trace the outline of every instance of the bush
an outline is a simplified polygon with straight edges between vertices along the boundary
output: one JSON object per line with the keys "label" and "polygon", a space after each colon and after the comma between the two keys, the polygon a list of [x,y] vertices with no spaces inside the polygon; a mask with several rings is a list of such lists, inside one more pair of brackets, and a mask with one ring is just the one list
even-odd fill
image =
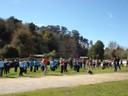
{"label": "bush", "polygon": [[1,51],[1,56],[5,57],[6,58],[12,58],[19,57],[19,53],[17,49],[10,45],[6,45]]}
{"label": "bush", "polygon": [[56,58],[56,51],[54,49],[53,51],[45,55],[48,57]]}

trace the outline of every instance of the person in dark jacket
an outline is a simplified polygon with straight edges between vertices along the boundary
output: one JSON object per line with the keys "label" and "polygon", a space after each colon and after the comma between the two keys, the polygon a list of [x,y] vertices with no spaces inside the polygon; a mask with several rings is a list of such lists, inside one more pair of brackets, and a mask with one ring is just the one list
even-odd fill
{"label": "person in dark jacket", "polygon": [[120,58],[118,56],[117,58],[117,66],[119,69],[120,71],[121,69],[120,62]]}
{"label": "person in dark jacket", "polygon": [[17,72],[17,68],[19,67],[19,63],[18,59],[16,60],[14,60],[14,72]]}
{"label": "person in dark jacket", "polygon": [[33,58],[30,62],[30,72],[34,71],[33,70],[34,63],[34,59]]}
{"label": "person in dark jacket", "polygon": [[114,72],[117,72],[117,59],[118,58],[114,57],[114,62],[113,60],[114,66]]}
{"label": "person in dark jacket", "polygon": [[9,61],[5,60],[4,63],[4,74],[8,74],[10,70],[10,65]]}

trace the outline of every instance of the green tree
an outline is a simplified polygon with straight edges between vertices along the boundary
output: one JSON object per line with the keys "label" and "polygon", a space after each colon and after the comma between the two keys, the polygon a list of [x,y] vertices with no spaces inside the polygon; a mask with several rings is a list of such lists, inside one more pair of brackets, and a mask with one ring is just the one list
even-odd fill
{"label": "green tree", "polygon": [[88,43],[88,39],[87,39],[82,36],[80,38],[80,35],[78,31],[76,30],[69,31],[66,27],[57,25],[58,26],[51,25],[39,27],[37,26],[33,23],[29,23],[23,24],[21,20],[19,20],[13,16],[10,17],[6,19],[1,19],[0,17],[0,50],[4,50],[2,49],[5,48],[6,45],[10,45],[18,51],[20,57],[25,57],[30,55],[28,54],[36,54],[36,53],[40,54],[52,52],[54,49],[58,55],[59,54],[60,57],[70,58],[68,57],[78,57],[81,55],[87,54]]}
{"label": "green tree", "polygon": [[103,59],[104,57],[104,45],[102,41],[98,40],[91,48],[89,51],[89,57],[91,57],[95,59]]}
{"label": "green tree", "polygon": [[107,58],[112,58],[116,56],[117,47],[120,46],[114,41],[110,41],[108,45],[108,50],[105,50],[105,57],[106,55],[110,57]]}
{"label": "green tree", "polygon": [[4,38],[5,38],[4,35],[6,30],[5,26],[5,22],[1,17],[0,20],[0,48],[1,48],[5,45]]}
{"label": "green tree", "polygon": [[54,50],[51,52],[50,52],[47,54],[45,55],[48,57],[56,58],[56,51]]}
{"label": "green tree", "polygon": [[29,30],[32,34],[36,34],[36,32],[39,28],[39,27],[35,25],[35,24],[31,22],[31,23],[28,24],[28,28]]}
{"label": "green tree", "polygon": [[73,49],[73,53],[74,57],[79,57],[80,55],[79,54],[79,49],[80,51],[79,47],[80,49],[79,45],[80,47],[79,42],[79,37],[80,35],[78,31],[76,30],[72,30],[72,34],[73,44],[72,42]]}
{"label": "green tree", "polygon": [[5,42],[10,43],[12,39],[13,36],[12,36],[14,32],[15,31],[21,27],[22,25],[22,21],[17,19],[13,16],[9,17],[5,22],[5,24],[6,30],[4,34],[4,38]]}
{"label": "green tree", "polygon": [[22,26],[22,28],[17,30],[18,31],[14,31],[16,32],[12,35],[14,35],[11,43],[14,45],[12,46],[14,46],[18,49],[19,53],[20,58],[21,57],[25,57],[30,55],[28,54],[32,54],[36,52],[35,46],[35,42],[34,39],[35,41],[35,36],[33,35],[28,31],[26,26]]}

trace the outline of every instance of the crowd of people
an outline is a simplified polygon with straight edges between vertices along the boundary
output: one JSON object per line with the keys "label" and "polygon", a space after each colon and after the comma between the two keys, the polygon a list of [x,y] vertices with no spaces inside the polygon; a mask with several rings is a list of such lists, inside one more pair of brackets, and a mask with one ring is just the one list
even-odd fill
{"label": "crowd of people", "polygon": [[[88,69],[88,73],[89,72],[92,70],[90,69],[102,67],[102,69],[104,69],[108,67],[112,67],[116,73],[118,67],[120,71],[121,70],[121,66],[123,66],[123,64],[119,57],[114,57],[114,59],[112,60],[104,60],[102,61],[98,59],[96,60],[90,58],[90,59],[75,58],[73,59],[69,58],[71,59],[66,60],[63,58],[59,58],[61,59],[56,60],[52,58],[49,58],[49,59],[44,56],[41,61],[36,58],[34,58],[30,60],[24,59],[16,59],[11,61],[7,59],[1,58],[0,61],[0,77],[4,76],[3,75],[3,74],[7,74],[10,73],[10,68],[14,67],[14,72],[19,72],[19,76],[23,76],[23,73],[27,74],[27,69],[30,68],[30,72],[37,72],[39,69],[40,68],[43,72],[45,76],[47,72],[47,67],[49,64],[51,71],[55,71],[58,67],[59,65],[60,67],[60,73],[62,74],[63,72],[67,72],[68,70],[67,71],[67,66],[70,66],[70,69],[72,69],[76,71],[77,72],[81,71],[79,70],[81,69],[86,70],[84,69]],[[128,62],[127,60],[126,66],[128,66]],[[19,67],[20,71],[17,71]]]}

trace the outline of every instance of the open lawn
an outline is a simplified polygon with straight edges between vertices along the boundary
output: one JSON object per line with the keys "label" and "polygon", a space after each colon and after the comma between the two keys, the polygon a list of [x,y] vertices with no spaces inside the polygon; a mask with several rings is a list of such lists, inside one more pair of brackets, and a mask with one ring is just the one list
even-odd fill
{"label": "open lawn", "polygon": [[[125,81],[119,81],[107,83],[95,84],[87,85],[83,85],[75,87],[73,87],[67,88],[69,87],[63,88],[54,88],[44,89],[28,92],[22,93],[18,93],[6,95],[0,95],[1,96],[128,96],[128,90],[127,92],[128,86],[128,80],[123,80]],[[86,70],[80,69],[80,72],[77,72],[72,69],[71,70],[68,65],[68,71],[69,72],[65,72],[62,74],[60,74],[60,67],[56,68],[58,69],[54,71],[51,71],[50,69],[48,65],[47,75],[46,76],[63,76],[61,77],[65,76],[82,75],[87,74],[87,68]],[[29,68],[28,67],[28,71],[26,75],[25,73],[23,77],[26,77],[39,78],[43,76],[44,76],[44,75],[40,68],[39,69],[36,73],[34,72],[30,72]],[[14,78],[18,79],[19,77],[19,70],[18,68],[18,72],[14,72],[14,68],[11,68],[10,73],[6,74],[5,73],[1,79]],[[109,68],[103,69],[100,67],[101,68],[90,69],[92,70],[94,74],[107,73],[115,73],[113,70],[113,68]],[[123,72],[127,73],[128,71],[128,67],[122,67],[122,70],[118,70],[116,73],[120,73]],[[48,77],[50,78],[52,77]]]}
{"label": "open lawn", "polygon": [[15,94],[1,95],[0,96],[128,96],[128,80],[122,80],[124,81],[119,81],[109,82],[97,84],[83,85],[75,87],[65,88],[54,88],[44,89],[33,91],[22,93]]}

